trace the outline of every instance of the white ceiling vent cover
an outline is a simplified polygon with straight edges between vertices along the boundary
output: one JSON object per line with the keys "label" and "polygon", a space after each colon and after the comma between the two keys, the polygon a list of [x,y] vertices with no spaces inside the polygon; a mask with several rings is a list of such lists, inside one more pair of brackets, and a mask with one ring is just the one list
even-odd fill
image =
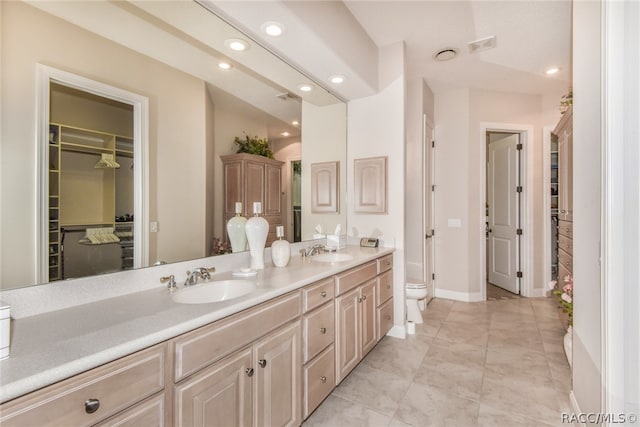
{"label": "white ceiling vent cover", "polygon": [[490,36],[485,38],[479,39],[468,43],[470,53],[474,53],[494,48],[496,47],[496,36]]}

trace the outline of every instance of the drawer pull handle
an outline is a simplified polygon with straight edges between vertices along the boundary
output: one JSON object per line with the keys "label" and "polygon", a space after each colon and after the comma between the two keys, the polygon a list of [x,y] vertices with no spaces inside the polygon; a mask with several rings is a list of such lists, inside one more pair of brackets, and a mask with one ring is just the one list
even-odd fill
{"label": "drawer pull handle", "polygon": [[324,297],[322,298],[326,297],[327,294],[326,291],[321,291],[320,293],[321,297]]}
{"label": "drawer pull handle", "polygon": [[326,383],[327,379],[327,377],[326,376],[322,376],[320,379],[320,380],[322,383]]}
{"label": "drawer pull handle", "polygon": [[322,334],[326,334],[326,329],[327,328],[323,327],[321,328],[320,329],[320,333]]}
{"label": "drawer pull handle", "polygon": [[265,359],[261,359],[258,361],[258,365],[263,368],[265,368],[267,364],[267,361]]}
{"label": "drawer pull handle", "polygon": [[85,404],[85,409],[86,413],[90,414],[94,413],[98,410],[100,406],[100,402],[99,400],[94,398],[89,398],[91,399],[86,400],[84,404]]}
{"label": "drawer pull handle", "polygon": [[252,377],[254,373],[254,369],[252,368],[247,368],[246,367],[245,372],[248,377]]}

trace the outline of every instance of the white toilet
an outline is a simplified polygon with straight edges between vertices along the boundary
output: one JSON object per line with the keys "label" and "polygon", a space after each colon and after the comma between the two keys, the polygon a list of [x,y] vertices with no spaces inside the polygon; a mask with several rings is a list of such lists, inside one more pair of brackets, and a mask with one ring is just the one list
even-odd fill
{"label": "white toilet", "polygon": [[427,284],[420,282],[414,281],[412,282],[407,282],[405,287],[406,293],[407,321],[418,324],[423,323],[421,310],[421,306],[424,307],[424,303],[419,305],[419,301],[424,300],[427,296]]}

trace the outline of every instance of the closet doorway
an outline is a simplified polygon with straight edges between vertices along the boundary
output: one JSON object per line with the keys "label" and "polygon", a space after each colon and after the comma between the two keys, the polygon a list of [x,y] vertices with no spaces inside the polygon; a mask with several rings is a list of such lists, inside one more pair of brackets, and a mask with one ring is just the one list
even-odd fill
{"label": "closet doorway", "polygon": [[40,217],[38,234],[40,245],[38,260],[38,272],[41,283],[126,270],[146,265],[145,260],[148,242],[146,206],[148,181],[146,177],[147,99],[125,91],[45,66],[38,68],[38,110],[39,200]]}

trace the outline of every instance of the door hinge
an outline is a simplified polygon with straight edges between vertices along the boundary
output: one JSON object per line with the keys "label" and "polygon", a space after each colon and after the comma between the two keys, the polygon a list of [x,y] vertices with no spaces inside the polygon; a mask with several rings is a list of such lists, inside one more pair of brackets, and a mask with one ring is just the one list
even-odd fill
{"label": "door hinge", "polygon": [[435,146],[435,140],[434,141],[433,139],[431,144],[433,149]]}
{"label": "door hinge", "polygon": [[517,193],[522,193],[523,189],[523,187],[521,186],[517,186],[516,189]]}
{"label": "door hinge", "polygon": [[517,236],[518,235],[522,235],[523,234],[523,230],[520,228],[519,227],[516,231]]}
{"label": "door hinge", "polygon": [[523,273],[520,271],[518,271],[517,274],[517,278],[521,278],[523,277]]}
{"label": "door hinge", "polygon": [[432,280],[435,280],[435,273],[432,273]]}
{"label": "door hinge", "polygon": [[518,144],[517,144],[516,148],[518,149],[516,150],[521,150],[523,149],[523,145],[524,144],[520,143]]}

